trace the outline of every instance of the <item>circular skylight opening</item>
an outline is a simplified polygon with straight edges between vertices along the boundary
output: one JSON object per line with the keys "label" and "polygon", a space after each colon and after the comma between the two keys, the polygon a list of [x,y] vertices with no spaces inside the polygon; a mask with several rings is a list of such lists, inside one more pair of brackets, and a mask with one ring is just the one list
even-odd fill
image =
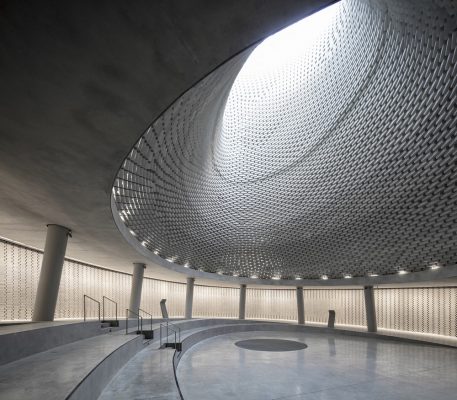
{"label": "circular skylight opening", "polygon": [[232,87],[224,110],[222,128],[215,144],[215,162],[218,169],[225,178],[235,181],[249,181],[263,178],[289,166],[307,154],[322,137],[332,123],[331,117],[324,121],[315,117],[322,107],[334,107],[318,100],[320,91],[327,92],[333,82],[331,76],[325,77],[323,67],[329,63],[332,57],[333,49],[329,43],[336,43],[338,39],[332,27],[340,13],[341,3],[336,3],[292,25],[269,37],[256,47],[243,66]]}

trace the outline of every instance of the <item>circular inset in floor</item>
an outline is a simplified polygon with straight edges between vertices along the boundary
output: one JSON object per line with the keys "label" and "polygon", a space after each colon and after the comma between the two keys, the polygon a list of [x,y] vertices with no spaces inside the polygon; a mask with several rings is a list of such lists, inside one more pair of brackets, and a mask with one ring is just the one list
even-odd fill
{"label": "circular inset in floor", "polygon": [[250,339],[248,340],[242,340],[234,343],[235,345],[241,348],[258,351],[280,352],[289,351],[295,351],[304,349],[308,347],[305,343],[300,342],[291,340],[273,339]]}

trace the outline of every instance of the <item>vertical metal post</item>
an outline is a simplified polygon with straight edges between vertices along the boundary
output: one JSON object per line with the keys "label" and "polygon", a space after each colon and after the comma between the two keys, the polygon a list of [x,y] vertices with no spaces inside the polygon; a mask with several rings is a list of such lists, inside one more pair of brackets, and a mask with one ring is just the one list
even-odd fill
{"label": "vertical metal post", "polygon": [[68,238],[71,234],[71,230],[59,225],[51,224],[47,226],[47,233],[45,246],[41,270],[35,301],[32,321],[53,321],[58,295],[65,254]]}

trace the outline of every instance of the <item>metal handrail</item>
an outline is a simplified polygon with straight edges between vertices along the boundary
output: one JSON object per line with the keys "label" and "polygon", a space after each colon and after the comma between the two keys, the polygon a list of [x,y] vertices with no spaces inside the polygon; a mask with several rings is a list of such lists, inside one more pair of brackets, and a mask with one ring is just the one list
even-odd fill
{"label": "metal handrail", "polygon": [[[174,324],[170,323],[167,321],[164,323],[160,323],[159,329],[160,333],[160,346],[162,346],[163,337],[162,333],[162,329],[165,328],[166,330],[166,338],[170,337],[169,336],[169,331],[170,329],[173,333],[174,331],[175,341],[175,347],[176,349],[176,344],[177,342],[181,342],[181,328]],[[175,327],[175,328],[170,327],[169,325],[171,325]]]}
{"label": "metal handrail", "polygon": [[[162,346],[162,328],[165,327],[168,329],[166,330],[167,334],[166,337],[168,341],[169,334],[168,332],[170,329],[173,333],[174,331],[174,338],[175,350],[176,348],[176,344],[179,340],[177,342],[177,332],[176,330],[165,325],[161,323],[159,328],[160,332],[160,346]],[[180,338],[180,334],[179,332],[179,336]]]}
{"label": "metal handrail", "polygon": [[86,321],[86,298],[87,298],[97,303],[98,305],[98,319],[100,322],[100,306],[101,306],[99,301],[85,294],[83,296],[83,301],[84,317],[84,321]]}
{"label": "metal handrail", "polygon": [[129,312],[137,316],[137,332],[138,330],[141,334],[143,331],[143,321],[142,323],[143,318],[137,313],[132,310],[128,309],[126,309],[126,334],[128,334],[128,326],[129,316]]}
{"label": "metal handrail", "polygon": [[178,339],[180,342],[181,338],[181,327],[180,327],[177,325],[171,322],[170,323],[167,319],[166,323],[168,328],[168,325],[174,326],[177,330],[178,332]]}
{"label": "metal handrail", "polygon": [[115,320],[118,321],[118,303],[115,301],[103,295],[102,298],[102,319],[105,320],[105,299],[115,304]]}
{"label": "metal handrail", "polygon": [[139,308],[139,312],[142,312],[150,316],[151,317],[150,319],[151,331],[153,330],[152,326],[153,326],[152,322],[153,318],[153,315],[144,310],[143,310]]}

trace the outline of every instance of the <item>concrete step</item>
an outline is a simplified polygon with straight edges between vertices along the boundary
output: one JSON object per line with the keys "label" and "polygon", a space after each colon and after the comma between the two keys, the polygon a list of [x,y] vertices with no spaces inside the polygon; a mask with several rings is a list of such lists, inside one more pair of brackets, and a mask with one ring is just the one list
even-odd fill
{"label": "concrete step", "polygon": [[43,352],[0,366],[0,397],[9,400],[45,399],[50,400],[73,399],[82,399],[87,400],[96,399],[108,382],[131,357],[144,348],[143,337],[112,333],[78,341]]}
{"label": "concrete step", "polygon": [[110,327],[119,327],[120,325],[119,320],[101,320],[102,324],[109,324]]}
{"label": "concrete step", "polygon": [[83,322],[85,321],[67,321],[43,322],[14,325],[0,327],[0,365],[12,362],[62,345],[110,332],[109,326],[104,327],[96,320]]}

